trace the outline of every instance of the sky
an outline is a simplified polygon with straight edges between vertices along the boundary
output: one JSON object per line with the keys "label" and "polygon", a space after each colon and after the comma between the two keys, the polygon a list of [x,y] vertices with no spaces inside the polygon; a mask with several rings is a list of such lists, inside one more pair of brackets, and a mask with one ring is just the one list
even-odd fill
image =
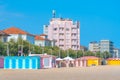
{"label": "sky", "polygon": [[98,42],[102,39],[108,39],[114,42],[115,47],[120,48],[120,6],[120,1],[118,0],[0,0],[0,30],[1,30],[14,26],[33,34],[39,34],[43,33],[43,25],[48,25],[50,20],[52,17],[52,10],[56,10],[56,16],[58,17],[69,18],[73,20],[74,21],[80,21],[80,36],[81,40],[80,41],[81,45],[87,46],[88,47],[89,42],[94,41],[98,41]]}

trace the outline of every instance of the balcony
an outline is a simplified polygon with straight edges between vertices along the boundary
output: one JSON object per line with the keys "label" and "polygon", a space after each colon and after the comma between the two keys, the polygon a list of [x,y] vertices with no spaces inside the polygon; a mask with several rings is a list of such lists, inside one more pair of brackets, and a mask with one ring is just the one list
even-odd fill
{"label": "balcony", "polygon": [[64,39],[66,37],[62,36],[59,36],[59,39]]}
{"label": "balcony", "polygon": [[64,33],[64,30],[59,30],[59,33]]}
{"label": "balcony", "polygon": [[72,43],[73,45],[77,45],[78,43],[74,41]]}
{"label": "balcony", "polygon": [[77,33],[78,31],[76,29],[72,29],[72,33]]}
{"label": "balcony", "polygon": [[71,27],[76,29],[77,27],[78,26],[74,25]]}
{"label": "balcony", "polygon": [[64,43],[65,42],[61,41],[60,40],[59,45],[64,45]]}
{"label": "balcony", "polygon": [[74,39],[78,39],[77,36],[73,36],[70,38]]}

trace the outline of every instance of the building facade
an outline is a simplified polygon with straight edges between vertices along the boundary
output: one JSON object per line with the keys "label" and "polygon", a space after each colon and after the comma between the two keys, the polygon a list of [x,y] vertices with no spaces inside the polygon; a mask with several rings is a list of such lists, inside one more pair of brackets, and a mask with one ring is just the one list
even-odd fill
{"label": "building facade", "polygon": [[114,52],[113,57],[116,58],[120,58],[120,49],[114,48]]}
{"label": "building facade", "polygon": [[47,40],[47,35],[43,34],[41,35],[36,35],[35,38],[35,45],[44,47],[45,46],[51,46],[51,42],[48,38]]}
{"label": "building facade", "polygon": [[44,33],[48,35],[48,39],[57,41],[55,43],[56,47],[57,46],[64,50],[68,49],[72,48],[71,49],[75,50],[79,50],[80,48],[80,23],[78,21],[75,23],[71,20],[70,19],[56,18],[52,18],[49,24],[50,25],[45,26],[44,24]]}
{"label": "building facade", "polygon": [[95,40],[94,42],[90,42],[89,45],[89,51],[95,52],[99,52],[100,50],[99,42],[98,44]]}
{"label": "building facade", "polygon": [[100,43],[100,52],[105,52],[106,51],[112,54],[114,53],[113,49],[114,50],[113,42],[109,40],[101,40]]}
{"label": "building facade", "polygon": [[[109,40],[100,40],[100,42],[96,42],[96,41],[94,41],[89,43],[89,51],[92,51],[92,52],[99,52],[100,51],[102,54],[103,52],[107,52],[112,54],[112,56],[115,56],[115,54],[114,54],[114,45],[113,45],[113,42]],[[116,50],[115,51],[116,52]],[[116,54],[117,54],[117,53]],[[118,55],[117,56],[118,56]]]}
{"label": "building facade", "polygon": [[15,27],[11,27],[2,31],[4,31],[4,32],[10,35],[10,36],[7,37],[7,39],[8,43],[11,39],[14,39],[16,41],[20,38],[29,42],[32,44],[34,44],[34,40],[36,40],[34,38],[35,36],[31,34],[20,29]]}

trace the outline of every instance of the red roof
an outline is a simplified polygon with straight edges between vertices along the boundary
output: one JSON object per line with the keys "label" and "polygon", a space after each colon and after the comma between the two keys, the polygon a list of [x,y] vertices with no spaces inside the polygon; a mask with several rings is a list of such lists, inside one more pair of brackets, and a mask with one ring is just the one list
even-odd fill
{"label": "red roof", "polygon": [[90,59],[100,59],[98,57],[92,56],[83,56],[85,57],[81,57],[77,59],[87,59],[85,60]]}
{"label": "red roof", "polygon": [[35,36],[35,40],[46,40],[42,37],[37,35]]}
{"label": "red roof", "polygon": [[0,30],[0,36],[10,36],[8,34],[3,31]]}
{"label": "red roof", "polygon": [[48,36],[46,34],[42,34],[39,36]]}
{"label": "red roof", "polygon": [[35,35],[29,34],[29,33],[22,30],[18,28],[15,27],[11,27],[2,31],[6,32],[4,33],[11,34],[28,34],[33,36]]}
{"label": "red roof", "polygon": [[35,40],[49,40],[49,39],[41,37],[42,36],[36,35],[35,38]]}

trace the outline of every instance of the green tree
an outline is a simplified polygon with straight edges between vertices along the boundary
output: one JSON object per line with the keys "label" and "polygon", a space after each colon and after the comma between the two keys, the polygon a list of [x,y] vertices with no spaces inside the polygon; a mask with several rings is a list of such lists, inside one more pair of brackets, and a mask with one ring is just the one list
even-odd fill
{"label": "green tree", "polygon": [[18,52],[18,43],[14,41],[16,40],[12,39],[8,42],[9,48],[9,52],[10,56],[16,56]]}
{"label": "green tree", "polygon": [[66,51],[65,50],[61,50],[61,58],[63,58],[67,56]]}
{"label": "green tree", "polygon": [[96,57],[103,58],[103,54],[99,51],[100,52],[96,52]]}
{"label": "green tree", "polygon": [[0,55],[2,56],[6,56],[7,55],[6,52],[7,49],[5,44],[4,43],[0,41]]}
{"label": "green tree", "polygon": [[94,53],[90,51],[86,51],[84,55],[85,56],[95,56],[95,54]]}
{"label": "green tree", "polygon": [[24,41],[23,39],[23,52],[25,56],[29,56],[27,55],[31,52],[29,51],[32,51],[32,43],[31,45],[28,41]]}
{"label": "green tree", "polygon": [[84,56],[84,52],[80,50],[78,50],[77,53],[77,58],[79,58],[83,56]]}
{"label": "green tree", "polygon": [[75,58],[77,57],[77,51],[70,49],[68,49],[68,53],[70,57]]}
{"label": "green tree", "polygon": [[112,57],[111,53],[110,53],[106,51],[101,54],[103,54],[103,58],[106,59]]}

